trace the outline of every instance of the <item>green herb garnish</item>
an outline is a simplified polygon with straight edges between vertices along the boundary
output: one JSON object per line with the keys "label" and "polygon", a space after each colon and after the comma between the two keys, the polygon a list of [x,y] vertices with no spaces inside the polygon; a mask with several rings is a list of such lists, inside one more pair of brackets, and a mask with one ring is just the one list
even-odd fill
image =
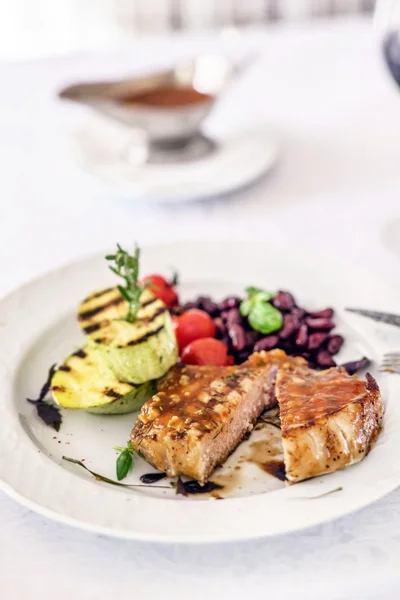
{"label": "green herb garnish", "polygon": [[177,271],[174,271],[173,274],[172,278],[170,283],[175,286],[179,285],[179,275]]}
{"label": "green herb garnish", "polygon": [[[77,465],[83,468],[91,474],[96,480],[101,481],[114,485],[128,488],[133,487],[149,487],[145,484],[126,484],[120,483],[102,475],[95,472],[90,469],[84,464],[79,460],[66,456],[62,456],[62,459],[69,462]],[[170,486],[155,486],[158,488],[170,489]]]}
{"label": "green herb garnish", "polygon": [[277,294],[274,292],[269,292],[253,287],[249,287],[245,289],[249,297],[240,303],[240,312],[243,317],[248,317],[249,325],[255,330],[267,335],[279,330],[283,324],[283,318],[281,312],[277,309],[269,302]]}
{"label": "green herb garnish", "polygon": [[118,284],[118,289],[123,297],[128,303],[128,312],[125,318],[126,322],[133,323],[136,321],[138,311],[140,307],[140,299],[142,292],[152,284],[149,282],[143,285],[138,282],[139,272],[139,268],[140,250],[138,246],[135,246],[135,252],[133,256],[127,252],[117,243],[117,253],[105,256],[106,260],[115,263],[109,266],[110,270],[125,280],[125,286]]}
{"label": "green herb garnish", "polygon": [[276,292],[272,292],[263,290],[259,288],[256,288],[252,286],[250,286],[245,289],[245,292],[248,294],[249,298],[254,298],[256,295],[258,299],[263,299],[267,301],[268,301],[276,296],[277,294]]}
{"label": "green herb garnish", "polygon": [[131,441],[128,441],[126,447],[115,446],[114,449],[120,451],[120,454],[117,459],[116,464],[116,472],[118,481],[120,481],[126,477],[132,465],[134,450]]}

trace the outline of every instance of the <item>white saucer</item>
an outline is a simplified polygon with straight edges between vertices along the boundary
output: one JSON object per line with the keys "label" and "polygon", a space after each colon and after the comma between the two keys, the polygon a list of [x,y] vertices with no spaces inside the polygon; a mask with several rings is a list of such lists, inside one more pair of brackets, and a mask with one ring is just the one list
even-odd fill
{"label": "white saucer", "polygon": [[187,160],[172,163],[167,161],[163,164],[152,164],[145,162],[146,152],[139,133],[121,124],[99,116],[93,116],[72,133],[74,157],[85,171],[98,178],[113,188],[118,194],[138,200],[157,202],[186,202],[224,194],[248,185],[271,169],[275,163],[278,155],[278,143],[272,134],[262,128],[236,132],[230,134],[211,138],[215,145],[214,151],[199,159]]}

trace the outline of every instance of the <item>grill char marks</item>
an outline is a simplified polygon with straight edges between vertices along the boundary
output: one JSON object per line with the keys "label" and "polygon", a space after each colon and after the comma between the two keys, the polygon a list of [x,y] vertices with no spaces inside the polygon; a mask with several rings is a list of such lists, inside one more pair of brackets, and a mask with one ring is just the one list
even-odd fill
{"label": "grill char marks", "polygon": [[105,395],[112,398],[117,399],[121,398],[123,395],[110,388],[106,388],[104,391]]}
{"label": "grill char marks", "polygon": [[81,327],[86,334],[90,335],[105,327],[109,323],[113,320],[122,318],[126,315],[127,307],[127,303],[123,298],[117,288],[110,288],[95,293],[83,300],[79,307],[78,316],[78,320]]}
{"label": "grill char marks", "polygon": [[143,401],[151,395],[153,387],[150,381],[145,387],[138,384],[134,386],[119,380],[108,371],[103,369],[103,365],[98,354],[91,346],[85,350],[79,351],[67,358],[64,364],[59,367],[53,376],[51,390],[54,401],[65,408],[90,410],[101,413],[117,414],[139,409]]}
{"label": "grill char marks", "polygon": [[85,351],[82,349],[80,349],[73,353],[73,356],[84,359],[87,355]]}
{"label": "grill char marks", "polygon": [[85,333],[88,334],[88,335],[97,331],[101,328],[101,323],[96,323],[94,324],[93,324],[84,328]]}
{"label": "grill char marks", "polygon": [[87,297],[87,300],[91,299],[95,299],[99,298],[108,293],[112,291],[115,288],[109,287],[111,288],[106,288],[97,292],[95,292]]}
{"label": "grill char marks", "polygon": [[79,321],[84,321],[90,319],[108,308],[113,306],[117,306],[125,301],[121,296],[112,299],[104,304],[98,306],[90,310],[80,313],[78,316]]}
{"label": "grill char marks", "polygon": [[80,305],[78,316],[79,323],[84,332],[91,337],[92,341],[98,345],[110,345],[120,349],[130,346],[134,346],[143,342],[156,335],[162,331],[161,322],[164,326],[164,317],[169,311],[162,301],[157,298],[148,290],[143,293],[136,321],[132,324],[125,321],[128,308],[126,300],[122,297],[118,288],[112,288],[88,297]]}
{"label": "grill char marks", "polygon": [[157,317],[163,314],[168,311],[168,308],[166,307],[160,307],[158,310],[148,317],[143,318],[139,319],[140,322],[149,324],[154,321]]}
{"label": "grill char marks", "polygon": [[[135,340],[130,341],[127,345],[131,347],[138,344],[142,343],[146,341],[151,337],[156,335],[161,332],[164,328],[164,325],[161,325],[161,326],[154,330],[150,332]],[[118,346],[122,348],[124,346]]]}
{"label": "grill char marks", "polygon": [[62,386],[52,386],[51,390],[55,392],[64,392],[65,390],[66,389]]}
{"label": "grill char marks", "polygon": [[158,298],[154,297],[142,303],[142,308],[148,307],[149,306],[158,300],[156,299]]}

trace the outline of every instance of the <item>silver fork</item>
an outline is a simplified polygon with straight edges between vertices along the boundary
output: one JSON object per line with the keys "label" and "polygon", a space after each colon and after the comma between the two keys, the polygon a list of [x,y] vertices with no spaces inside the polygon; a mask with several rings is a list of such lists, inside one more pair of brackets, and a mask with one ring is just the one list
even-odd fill
{"label": "silver fork", "polygon": [[396,373],[400,374],[400,352],[392,352],[384,354],[383,360],[379,367],[379,371],[383,371],[391,373]]}

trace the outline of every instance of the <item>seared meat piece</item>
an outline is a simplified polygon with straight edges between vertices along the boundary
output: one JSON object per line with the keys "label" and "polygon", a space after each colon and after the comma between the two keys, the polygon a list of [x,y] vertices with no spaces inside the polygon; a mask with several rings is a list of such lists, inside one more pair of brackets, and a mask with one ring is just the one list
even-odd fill
{"label": "seared meat piece", "polygon": [[294,360],[303,365],[303,359],[290,359],[281,349],[253,354],[246,362],[239,366],[224,367],[179,365],[171,369],[160,383],[158,393],[143,406],[131,435],[132,447],[142,454],[147,461],[170,476],[184,474],[204,483],[217,465],[221,464],[251,429],[261,412],[276,403],[274,391],[276,373],[279,365]]}
{"label": "seared meat piece", "polygon": [[308,478],[335,471],[360,461],[366,456],[381,430],[381,424],[384,408],[378,385],[373,377],[368,373],[365,382],[350,376],[341,367],[318,372],[291,362],[279,370],[276,383],[276,393],[280,408],[281,427],[287,479],[291,482],[297,482]]}

